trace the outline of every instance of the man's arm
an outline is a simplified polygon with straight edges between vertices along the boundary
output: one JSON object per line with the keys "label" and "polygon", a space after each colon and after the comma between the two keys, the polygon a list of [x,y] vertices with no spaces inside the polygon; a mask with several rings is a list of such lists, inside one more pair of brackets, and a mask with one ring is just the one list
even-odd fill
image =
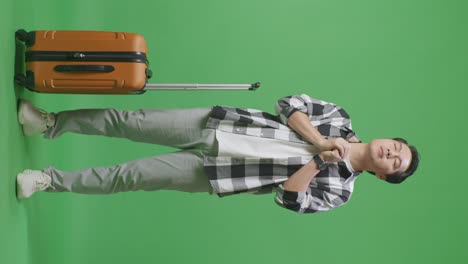
{"label": "man's arm", "polygon": [[314,126],[310,122],[308,115],[301,112],[297,111],[289,116],[288,121],[288,126],[299,134],[307,141],[319,147],[324,144],[326,140]]}
{"label": "man's arm", "polygon": [[[279,186],[275,200],[278,205],[298,213],[311,213],[327,211],[343,204],[346,202],[347,198],[321,189],[313,188],[309,187],[311,181],[319,172],[318,167],[314,160],[312,160],[293,174],[289,179]],[[323,160],[329,163],[341,160],[338,155],[338,150],[333,151],[326,151],[320,154]]]}
{"label": "man's arm", "polygon": [[[302,167],[286,180],[283,184],[284,189],[288,191],[295,192],[305,192],[313,178],[320,172],[316,163],[313,159]],[[327,151],[323,152],[319,155],[323,161],[327,163],[336,162],[342,160],[339,156],[339,154],[336,150],[334,151]]]}
{"label": "man's arm", "polygon": [[307,141],[318,147],[321,152],[324,151],[336,149],[339,151],[341,157],[344,158],[349,148],[349,144],[346,140],[339,138],[325,139],[320,133],[312,124],[310,120],[315,117],[319,118],[325,115],[330,116],[335,111],[338,117],[344,117],[342,113],[339,110],[340,108],[334,104],[315,99],[305,94],[289,96],[279,99],[276,104],[275,109],[282,123],[288,126],[300,135]]}
{"label": "man's arm", "polygon": [[291,192],[305,192],[313,178],[320,172],[316,163],[314,160],[312,160],[306,164],[302,167],[286,180],[283,184],[284,189]]}
{"label": "man's arm", "polygon": [[299,134],[307,141],[318,147],[321,152],[324,151],[337,149],[339,151],[339,155],[343,158],[347,155],[350,147],[349,142],[341,138],[325,139],[320,133],[310,122],[308,115],[298,111],[296,111],[288,117],[288,126]]}

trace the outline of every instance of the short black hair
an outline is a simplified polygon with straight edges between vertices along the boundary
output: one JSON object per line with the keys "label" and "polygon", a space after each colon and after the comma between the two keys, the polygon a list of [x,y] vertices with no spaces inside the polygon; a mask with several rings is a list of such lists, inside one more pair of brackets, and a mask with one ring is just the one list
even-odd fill
{"label": "short black hair", "polygon": [[[420,158],[420,155],[415,146],[409,145],[407,141],[408,140],[406,140],[402,138],[393,138],[393,140],[406,144],[409,148],[411,152],[412,156],[412,158],[408,168],[406,171],[389,175],[386,175],[385,181],[389,182],[390,183],[397,184],[401,183],[414,173],[418,167]],[[374,175],[375,175],[375,173],[368,171],[370,173]]]}

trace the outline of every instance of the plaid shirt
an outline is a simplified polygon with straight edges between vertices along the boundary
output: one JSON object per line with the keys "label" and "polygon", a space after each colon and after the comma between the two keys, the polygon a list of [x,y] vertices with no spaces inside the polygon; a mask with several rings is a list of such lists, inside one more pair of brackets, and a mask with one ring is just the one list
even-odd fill
{"label": "plaid shirt", "polygon": [[[290,176],[311,160],[313,156],[290,157],[286,158],[238,157],[214,157],[206,156],[204,162],[204,167],[214,191],[221,197],[234,194],[243,193],[262,194],[276,191],[275,201],[279,206],[301,213],[310,213],[327,211],[347,202],[352,194],[355,178],[359,173],[350,171],[344,162],[329,164],[328,168],[319,172],[313,179],[305,192],[294,192],[285,190],[282,184]],[[341,137],[349,141],[359,142],[351,126],[351,120],[345,110],[334,104],[312,98],[304,94],[281,98],[276,105],[276,115],[253,109],[245,109],[220,106],[214,106],[205,127],[226,132],[293,142],[305,144],[310,144],[302,139],[302,137],[287,126],[288,117],[297,111],[307,114],[311,123],[325,138],[336,137]]]}

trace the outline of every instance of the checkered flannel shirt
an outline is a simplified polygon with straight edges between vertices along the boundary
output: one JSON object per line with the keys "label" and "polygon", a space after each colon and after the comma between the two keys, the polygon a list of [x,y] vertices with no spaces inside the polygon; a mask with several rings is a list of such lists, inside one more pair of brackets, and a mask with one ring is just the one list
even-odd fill
{"label": "checkered flannel shirt", "polygon": [[[301,213],[311,213],[327,211],[344,204],[349,200],[353,189],[355,177],[358,173],[350,171],[344,162],[330,164],[326,169],[319,172],[313,179],[305,192],[294,192],[285,190],[282,184],[290,176],[311,160],[313,156],[290,157],[286,158],[238,157],[214,157],[206,156],[204,162],[204,167],[214,191],[221,197],[234,194],[243,193],[262,194],[276,191],[275,201],[279,206]],[[276,104],[276,115],[253,109],[245,109],[222,106],[214,106],[209,117],[206,127],[221,130],[226,132],[293,142],[305,144],[310,144],[302,139],[302,137],[287,126],[288,119],[296,110],[307,114],[312,125],[326,138],[341,137],[349,141],[359,142],[351,126],[351,120],[345,110],[334,104],[312,98],[305,94],[283,97]]]}

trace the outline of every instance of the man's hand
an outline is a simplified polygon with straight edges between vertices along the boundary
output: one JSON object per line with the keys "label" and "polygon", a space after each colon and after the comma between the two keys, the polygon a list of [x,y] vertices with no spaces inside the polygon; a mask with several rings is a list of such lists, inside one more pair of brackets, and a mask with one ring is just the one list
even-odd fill
{"label": "man's hand", "polygon": [[341,159],[345,159],[349,153],[350,147],[350,143],[345,140],[342,138],[331,138],[329,139],[324,139],[322,140],[317,144],[321,152],[338,150],[338,155]]}
{"label": "man's hand", "polygon": [[340,156],[338,150],[334,150],[332,151],[325,151],[320,153],[319,155],[324,162],[327,163],[333,163],[338,162],[343,160]]}

